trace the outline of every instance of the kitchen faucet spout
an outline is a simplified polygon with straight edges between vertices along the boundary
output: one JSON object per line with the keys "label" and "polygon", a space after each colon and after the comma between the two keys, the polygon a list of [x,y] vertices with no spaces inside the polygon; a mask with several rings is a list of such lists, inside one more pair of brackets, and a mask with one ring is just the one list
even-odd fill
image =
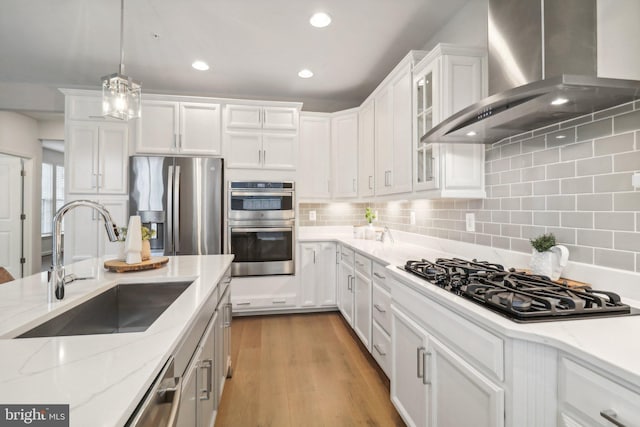
{"label": "kitchen faucet spout", "polygon": [[64,297],[65,270],[62,259],[62,222],[65,215],[71,210],[80,206],[86,206],[95,210],[100,214],[104,221],[107,234],[110,241],[114,242],[118,240],[119,233],[110,213],[103,205],[89,200],[75,200],[64,205],[57,211],[52,220],[53,240],[51,273],[47,291],[49,303],[53,302],[54,297],[61,301]]}

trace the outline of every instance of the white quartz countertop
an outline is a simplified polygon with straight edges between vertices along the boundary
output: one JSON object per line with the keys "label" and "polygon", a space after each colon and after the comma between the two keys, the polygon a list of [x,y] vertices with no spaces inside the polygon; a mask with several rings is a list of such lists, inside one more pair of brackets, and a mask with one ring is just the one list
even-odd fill
{"label": "white quartz countertop", "polygon": [[[433,260],[438,257],[456,257],[470,258],[470,254],[450,251],[436,243],[415,244],[418,240],[408,243],[397,238],[395,243],[357,239],[353,239],[353,234],[343,229],[324,229],[320,227],[306,227],[298,232],[299,242],[335,241],[346,245],[386,266],[394,277],[422,294],[486,329],[505,337],[530,341],[551,346],[580,358],[629,383],[640,387],[640,316],[629,316],[522,324],[510,320],[470,301],[446,291],[396,267],[403,264],[409,259],[423,258]],[[478,259],[502,263],[507,267],[521,267],[493,257],[491,248],[478,247]],[[623,302],[639,308],[638,300],[623,297]],[[393,232],[403,237],[407,233]],[[607,289],[602,286],[593,286],[597,289]],[[636,286],[640,286],[639,279]]]}
{"label": "white quartz countertop", "polygon": [[[70,426],[121,426],[126,422],[165,363],[191,325],[204,303],[217,288],[217,284],[232,261],[232,255],[170,257],[168,265],[158,269],[126,273],[111,273],[104,270],[101,259],[88,260],[67,266],[66,272],[93,279],[77,281],[65,286],[65,300],[47,303],[46,290],[46,273],[35,275],[0,286],[0,404],[70,404]],[[193,280],[191,284],[146,331],[133,333],[16,339],[12,338],[81,303],[117,284]]]}

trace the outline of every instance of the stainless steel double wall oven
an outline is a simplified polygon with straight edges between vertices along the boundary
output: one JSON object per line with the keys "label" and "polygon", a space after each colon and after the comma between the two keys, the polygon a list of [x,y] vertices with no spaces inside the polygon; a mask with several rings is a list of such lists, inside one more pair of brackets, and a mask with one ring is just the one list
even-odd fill
{"label": "stainless steel double wall oven", "polygon": [[227,251],[236,255],[232,267],[232,276],[290,275],[294,274],[295,220],[295,195],[293,182],[230,181],[228,191],[228,210]]}

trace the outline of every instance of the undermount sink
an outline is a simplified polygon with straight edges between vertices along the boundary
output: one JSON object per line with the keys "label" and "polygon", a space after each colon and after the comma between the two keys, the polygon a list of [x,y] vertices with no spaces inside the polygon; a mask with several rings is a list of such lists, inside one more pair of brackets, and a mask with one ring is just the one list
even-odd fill
{"label": "undermount sink", "polygon": [[102,293],[16,337],[21,338],[124,333],[145,331],[182,293],[193,282],[185,281],[183,282],[166,282],[123,284],[117,285]]}

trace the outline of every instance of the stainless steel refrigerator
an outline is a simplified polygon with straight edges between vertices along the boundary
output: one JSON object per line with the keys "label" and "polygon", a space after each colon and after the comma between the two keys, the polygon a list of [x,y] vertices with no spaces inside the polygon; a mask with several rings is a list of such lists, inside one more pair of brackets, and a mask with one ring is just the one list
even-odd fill
{"label": "stainless steel refrigerator", "polygon": [[130,215],[139,215],[143,224],[156,232],[151,244],[152,255],[192,255],[221,254],[223,246],[223,162],[221,158],[202,157],[131,156],[130,161],[130,200],[129,209]]}

